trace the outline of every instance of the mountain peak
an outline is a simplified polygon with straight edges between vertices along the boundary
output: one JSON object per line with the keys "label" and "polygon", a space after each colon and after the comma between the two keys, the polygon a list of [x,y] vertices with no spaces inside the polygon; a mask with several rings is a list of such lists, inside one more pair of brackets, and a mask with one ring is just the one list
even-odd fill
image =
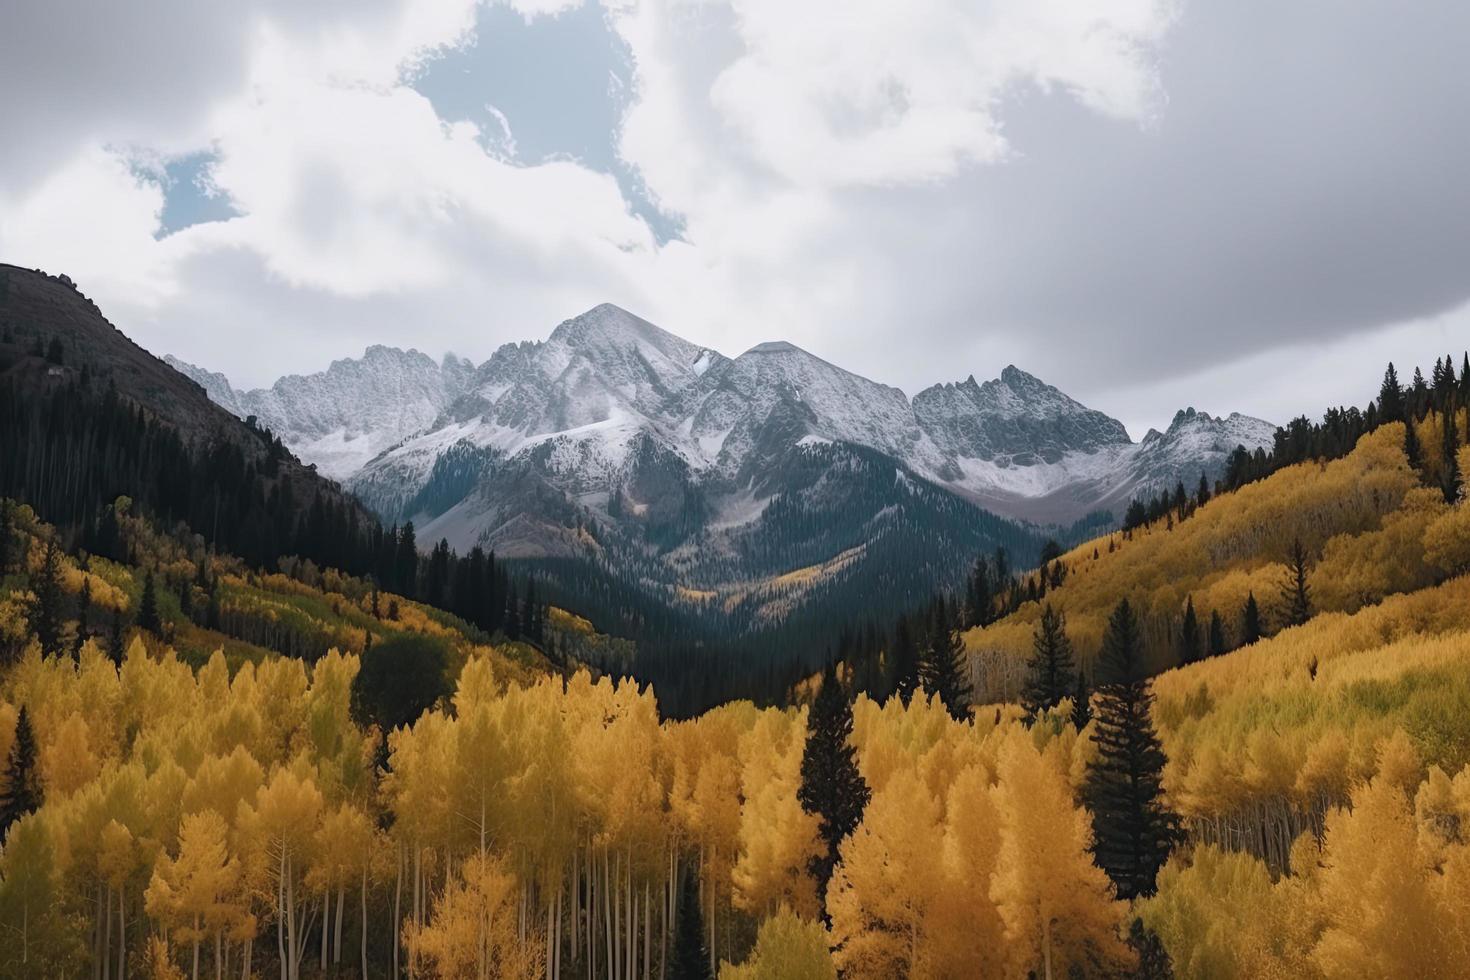
{"label": "mountain peak", "polygon": [[754,345],[745,353],[754,354],[795,353],[806,353],[795,345],[786,341],[768,341]]}
{"label": "mountain peak", "polygon": [[1037,377],[1019,368],[1013,364],[1009,364],[1001,371],[1000,380],[1013,387],[1049,387]]}

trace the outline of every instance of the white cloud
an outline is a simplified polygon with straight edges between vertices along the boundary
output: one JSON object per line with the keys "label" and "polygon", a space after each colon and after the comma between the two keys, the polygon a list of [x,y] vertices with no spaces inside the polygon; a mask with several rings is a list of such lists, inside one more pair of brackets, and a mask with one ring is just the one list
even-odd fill
{"label": "white cloud", "polygon": [[[0,84],[36,95],[0,104],[9,155],[0,160],[0,259],[71,273],[120,325],[143,341],[257,383],[383,342],[485,357],[498,343],[543,335],[557,320],[609,299],[732,355],[763,339],[788,338],[852,369],[906,387],[995,371],[1010,359],[1136,420],[1171,415],[1180,386],[1142,385],[1119,326],[1154,294],[1205,296],[1222,310],[1274,241],[1271,205],[1290,206],[1294,231],[1362,196],[1351,192],[1377,179],[1370,154],[1329,154],[1356,164],[1355,180],[1300,194],[1306,165],[1286,156],[1298,179],[1257,196],[1273,158],[1250,148],[1274,90],[1290,96],[1289,76],[1253,94],[1253,111],[1226,128],[1209,104],[1178,120],[1165,105],[1158,61],[1181,30],[1174,0],[850,0],[601,0],[612,26],[630,49],[636,75],[616,146],[660,206],[684,218],[684,238],[659,246],[609,176],[567,159],[518,168],[493,149],[499,134],[446,123],[402,79],[416,61],[469,40],[476,0],[256,0],[226,5],[158,0],[147,11],[94,0],[25,4],[0,35]],[[209,149],[218,155],[211,177],[242,215],[153,240],[163,199],[156,183],[136,178],[128,160]],[[1197,33],[1190,58],[1209,70],[1184,79],[1206,93],[1250,70],[1249,59],[1212,55]],[[1189,326],[1164,313],[1138,325],[1139,348],[1190,347]],[[1186,12],[1212,31],[1236,13],[1229,0],[1196,0]],[[506,0],[526,19],[563,13],[583,0]],[[1314,79],[1314,100],[1289,123],[1322,118],[1335,81]],[[1157,262],[1133,261],[1114,242],[1120,227],[1152,250]],[[1238,359],[1247,345],[1214,328],[1210,351]],[[1463,259],[1449,227],[1430,269]],[[1309,19],[1284,24],[1277,48],[1288,53]],[[1211,391],[1242,370],[1230,366],[1194,379]],[[1363,14],[1342,46],[1380,35]],[[1152,147],[1173,146],[1162,173],[1149,172]],[[1237,161],[1211,186],[1207,164],[1216,157]],[[1446,226],[1465,211],[1450,204],[1437,210]],[[1177,204],[1152,212],[1154,195]],[[1318,406],[1300,384],[1292,396]],[[1295,267],[1275,261],[1284,282]]]}

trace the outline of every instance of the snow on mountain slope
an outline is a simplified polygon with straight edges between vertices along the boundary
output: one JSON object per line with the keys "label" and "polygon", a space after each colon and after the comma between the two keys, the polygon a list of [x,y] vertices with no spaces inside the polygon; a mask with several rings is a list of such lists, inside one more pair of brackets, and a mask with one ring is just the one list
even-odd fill
{"label": "snow on mountain slope", "polygon": [[1036,462],[1057,463],[1069,452],[1092,453],[1105,447],[1126,445],[1131,442],[1122,424],[1100,412],[1087,408],[1055,388],[1010,364],[998,378],[978,385],[973,375],[959,384],[936,385],[917,394],[912,402],[914,415],[939,448],[955,457],[1001,461],[1000,465],[1029,466]]}
{"label": "snow on mountain slope", "polygon": [[373,345],[360,358],[335,360],[324,372],[281,377],[270,389],[236,391],[222,374],[206,371],[170,357],[166,360],[175,368],[200,383],[214,401],[241,417],[256,416],[261,424],[271,429],[305,461],[316,464],[322,473],[342,481],[352,476],[377,455],[411,435],[429,428],[459,395],[475,370],[471,362],[448,355],[440,363],[417,351]]}
{"label": "snow on mountain slope", "polygon": [[[1122,424],[1012,365],[991,381],[935,385],[909,400],[902,391],[855,375],[782,340],[759,344],[733,360],[676,336],[616,306],[604,304],[560,324],[545,341],[503,345],[479,368],[452,357],[437,365],[423,354],[373,346],[361,359],[339,361],[318,375],[285,377],[267,391],[236,392],[222,376],[173,362],[236,414],[256,414],[306,460],[339,477],[389,519],[432,519],[480,484],[499,486],[508,473],[535,472],[540,494],[560,494],[607,517],[665,522],[675,536],[735,514],[759,515],[789,469],[803,466],[792,450],[844,442],[883,453],[920,476],[996,513],[1036,522],[1066,524],[1100,509],[1119,514],[1132,497],[1219,474],[1235,445],[1270,446],[1275,426],[1237,414],[1218,419],[1192,409],[1179,413],[1166,431],[1132,443]],[[476,513],[506,520],[504,502],[477,504],[455,508],[454,529],[473,537]],[[435,465],[452,452],[456,465],[448,476]]]}

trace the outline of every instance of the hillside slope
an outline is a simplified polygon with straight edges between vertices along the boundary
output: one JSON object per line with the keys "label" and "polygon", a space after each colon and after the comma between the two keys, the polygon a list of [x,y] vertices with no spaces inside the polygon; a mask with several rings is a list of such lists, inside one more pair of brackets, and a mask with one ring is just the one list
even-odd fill
{"label": "hillside slope", "polygon": [[[1216,612],[1221,617],[1227,649],[1239,645],[1246,599],[1254,594],[1270,632],[1280,621],[1289,550],[1299,540],[1310,559],[1308,582],[1315,611],[1352,612],[1391,595],[1427,587],[1460,570],[1468,556],[1454,535],[1460,511],[1445,502],[1440,489],[1425,484],[1425,474],[1410,467],[1404,452],[1404,423],[1394,422],[1364,436],[1350,455],[1328,462],[1303,462],[1210,501],[1183,520],[1159,520],[1128,533],[1118,532],[1078,546],[1060,558],[1066,578],[1043,599],[1065,613],[1069,633],[1085,662],[1097,654],[1109,612],[1126,597],[1141,617],[1146,656],[1156,671],[1180,662],[1179,635],[1187,604],[1192,604],[1202,628]],[[987,699],[1013,696],[1044,603],[1033,600],[992,625],[965,634],[978,684]],[[1434,415],[1418,425],[1427,436],[1438,430]]]}

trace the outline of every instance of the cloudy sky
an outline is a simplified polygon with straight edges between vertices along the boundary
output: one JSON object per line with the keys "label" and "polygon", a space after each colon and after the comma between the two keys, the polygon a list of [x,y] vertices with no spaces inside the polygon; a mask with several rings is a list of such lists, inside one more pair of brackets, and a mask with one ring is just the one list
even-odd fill
{"label": "cloudy sky", "polygon": [[117,325],[155,353],[171,352],[252,386],[384,343],[483,358],[502,342],[544,337],[558,321],[611,300],[684,336],[734,355],[762,339],[788,339],[847,368],[908,390],[1018,364],[1124,421],[1136,438],[1184,405],[1283,419],[1369,396],[1386,360],[1427,363],[1470,342],[1470,71],[1463,59],[1470,5],[1446,0],[962,0],[272,0],[21,1],[8,8],[0,56],[0,260],[70,274]]}

